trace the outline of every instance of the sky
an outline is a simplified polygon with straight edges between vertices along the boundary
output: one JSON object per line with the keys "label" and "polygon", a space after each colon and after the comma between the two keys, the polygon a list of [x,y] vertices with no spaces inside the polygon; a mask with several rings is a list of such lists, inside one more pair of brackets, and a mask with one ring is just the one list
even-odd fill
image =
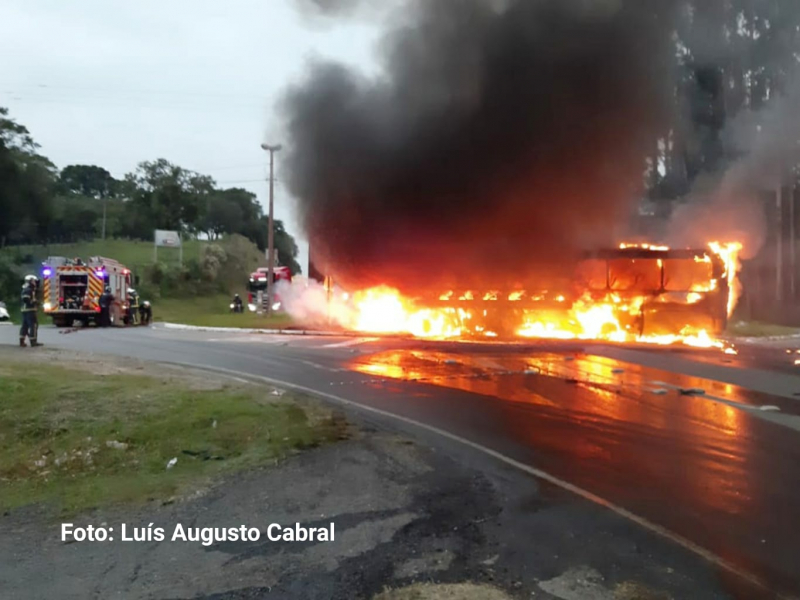
{"label": "sky", "polygon": [[[344,62],[369,72],[375,65],[376,28],[364,20],[351,23],[334,22],[297,11],[297,0],[139,0],[127,3],[92,0],[0,0],[3,33],[0,43],[0,105],[9,108],[13,119],[28,127],[41,149],[60,169],[70,164],[97,164],[120,178],[140,162],[163,157],[185,168],[213,176],[221,187],[243,187],[256,193],[267,211],[267,156],[260,143],[286,143],[277,103],[286,87],[301,78],[310,59],[323,58]],[[276,155],[276,218],[283,220],[301,246],[300,263],[306,271],[307,245],[294,213],[294,201],[281,183],[280,154]]]}

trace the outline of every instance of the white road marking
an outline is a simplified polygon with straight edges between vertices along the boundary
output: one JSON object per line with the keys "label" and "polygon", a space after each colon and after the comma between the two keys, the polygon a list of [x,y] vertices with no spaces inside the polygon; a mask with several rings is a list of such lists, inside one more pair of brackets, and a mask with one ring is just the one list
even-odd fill
{"label": "white road marking", "polygon": [[320,347],[322,348],[340,348],[353,346],[371,342],[376,341],[380,338],[372,337],[370,338],[357,338],[335,343],[327,344]]}
{"label": "white road marking", "polygon": [[311,361],[305,360],[301,360],[300,362],[310,367],[335,373],[340,372],[344,372],[348,370],[346,369],[332,367],[328,367]]}
{"label": "white road marking", "polygon": [[372,407],[328,393],[307,387],[280,380],[217,367],[206,367],[185,363],[177,363],[191,368],[232,374],[248,378],[255,378],[271,385],[315,395],[349,407],[399,421],[427,431],[469,447],[537,478],[545,481],[601,506],[665,539],[677,544],[711,563],[772,594],[781,600],[797,600],[774,591],[756,576],[740,569],[730,562],[709,550],[670,530],[609,501],[595,494],[546,472],[518,461],[499,452],[457,435],[425,423],[384,410]]}

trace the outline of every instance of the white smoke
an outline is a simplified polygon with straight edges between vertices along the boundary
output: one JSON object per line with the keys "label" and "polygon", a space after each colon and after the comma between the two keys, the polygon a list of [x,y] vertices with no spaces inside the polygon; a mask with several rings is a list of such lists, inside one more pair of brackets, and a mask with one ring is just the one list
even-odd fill
{"label": "white smoke", "polygon": [[759,111],[745,111],[732,120],[723,133],[723,138],[732,152],[740,157],[714,181],[705,178],[696,184],[689,203],[676,209],[669,225],[667,241],[676,246],[705,245],[709,240],[738,241],[744,244],[743,259],[757,255],[766,240],[767,223],[764,207],[765,197],[773,196],[778,187],[791,180],[793,170],[800,160],[800,84],[795,83],[784,96],[776,97]]}
{"label": "white smoke", "polygon": [[278,281],[276,285],[276,293],[280,299],[284,310],[298,324],[311,327],[322,327],[337,326],[350,329],[356,321],[356,312],[350,301],[350,296],[342,290],[335,288],[329,292],[324,286],[316,281],[303,278],[295,278],[291,283],[284,281]]}

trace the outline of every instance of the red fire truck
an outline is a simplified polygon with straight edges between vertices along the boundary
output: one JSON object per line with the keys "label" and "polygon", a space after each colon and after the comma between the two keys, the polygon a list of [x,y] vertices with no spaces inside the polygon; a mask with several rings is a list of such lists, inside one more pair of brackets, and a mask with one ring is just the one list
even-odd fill
{"label": "red fire truck", "polygon": [[100,257],[92,257],[85,261],[79,258],[49,257],[42,270],[43,300],[43,311],[50,316],[57,327],[67,327],[78,321],[85,325],[99,320],[100,310],[99,299],[106,287],[110,287],[115,300],[110,309],[110,317],[112,324],[121,324],[125,313],[127,289],[131,287],[131,271],[116,260]]}
{"label": "red fire truck", "polygon": [[[268,268],[259,268],[250,275],[248,286],[248,307],[250,311],[255,312],[258,308],[258,300],[259,292],[262,292],[262,302],[266,304],[267,296]],[[291,284],[292,278],[290,267],[276,266],[273,271],[273,285],[279,281],[285,281]],[[273,310],[281,310],[281,303],[279,294],[273,289]],[[265,305],[262,309],[266,309]]]}

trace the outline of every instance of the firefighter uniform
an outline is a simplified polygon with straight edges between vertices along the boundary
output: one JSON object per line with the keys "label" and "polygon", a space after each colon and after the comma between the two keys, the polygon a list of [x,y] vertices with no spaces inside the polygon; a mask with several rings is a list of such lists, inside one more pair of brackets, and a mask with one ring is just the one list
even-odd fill
{"label": "firefighter uniform", "polygon": [[141,305],[139,309],[140,319],[141,323],[145,325],[149,325],[152,321],[152,309],[151,305],[149,301],[144,301]]}
{"label": "firefighter uniform", "polygon": [[129,308],[128,309],[128,313],[129,323],[133,325],[139,325],[139,297],[137,293],[134,289],[128,289],[127,292]]}
{"label": "firefighter uniform", "polygon": [[110,313],[114,298],[110,287],[106,287],[104,293],[99,297],[100,315],[100,327],[107,327],[111,326],[111,322]]}
{"label": "firefighter uniform", "polygon": [[28,280],[22,289],[21,296],[22,323],[20,331],[20,347],[26,347],[26,337],[30,340],[31,347],[42,346],[38,341],[38,300],[36,294],[36,287],[33,280]]}

